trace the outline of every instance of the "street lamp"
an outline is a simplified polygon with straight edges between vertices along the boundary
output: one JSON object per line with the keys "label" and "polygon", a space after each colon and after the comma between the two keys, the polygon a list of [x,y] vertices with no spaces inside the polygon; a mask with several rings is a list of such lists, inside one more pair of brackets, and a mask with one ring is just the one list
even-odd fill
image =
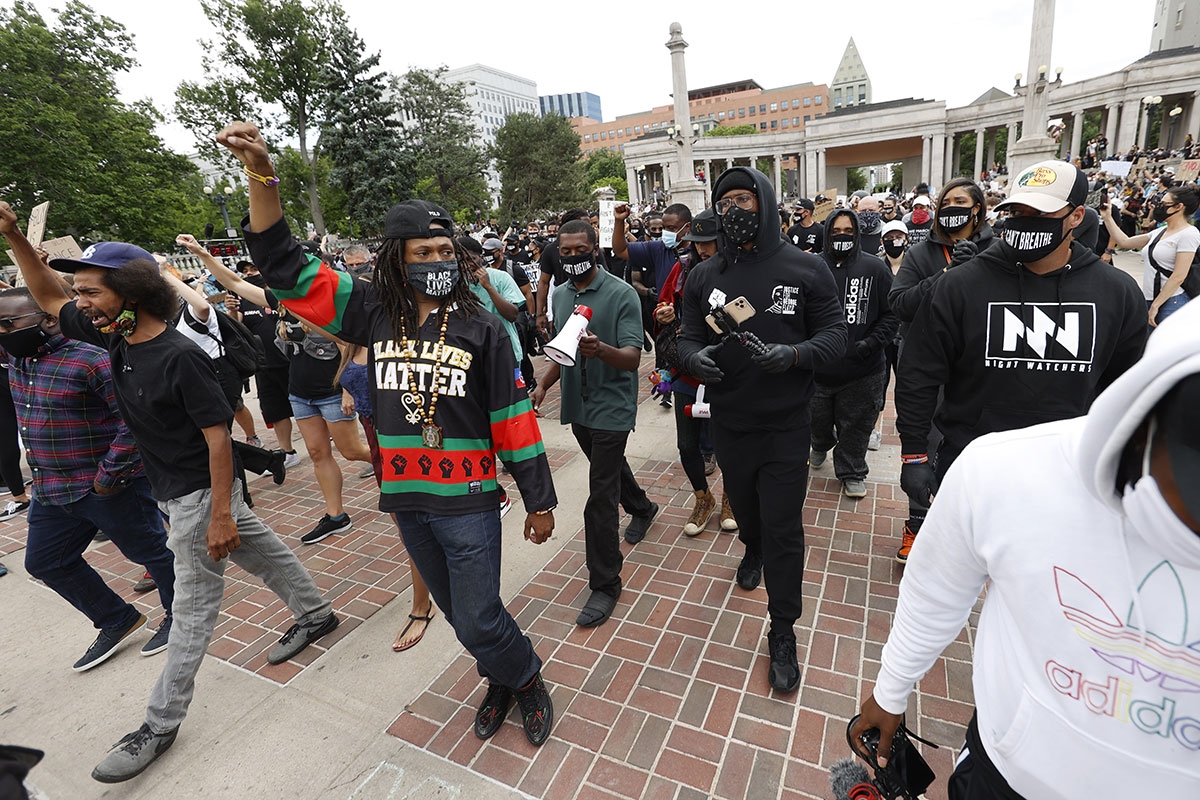
{"label": "street lamp", "polygon": [[233,231],[227,209],[227,205],[234,191],[232,185],[227,185],[223,187],[223,193],[214,193],[213,187],[209,186],[205,186],[203,190],[208,197],[218,204],[225,224],[226,236],[230,238],[236,238],[236,231]]}

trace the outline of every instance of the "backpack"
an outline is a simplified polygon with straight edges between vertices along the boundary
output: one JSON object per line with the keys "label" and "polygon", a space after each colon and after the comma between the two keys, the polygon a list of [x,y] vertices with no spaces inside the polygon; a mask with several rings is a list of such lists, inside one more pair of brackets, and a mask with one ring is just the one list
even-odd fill
{"label": "backpack", "polygon": [[209,332],[206,324],[188,315],[186,309],[180,309],[190,328],[211,338],[218,343],[221,350],[221,358],[232,367],[240,379],[246,380],[259,370],[267,366],[265,348],[260,338],[252,332],[243,324],[225,313],[213,308],[209,312],[217,315],[217,325],[222,338],[218,339]]}
{"label": "backpack", "polygon": [[[1200,250],[1194,254],[1192,265],[1181,286],[1188,299],[1200,296]],[[1153,249],[1166,233],[1165,227],[1148,245],[1147,253],[1151,264],[1156,272],[1154,286],[1155,297],[1160,293],[1163,279],[1169,279],[1173,273],[1159,265],[1153,254]]]}

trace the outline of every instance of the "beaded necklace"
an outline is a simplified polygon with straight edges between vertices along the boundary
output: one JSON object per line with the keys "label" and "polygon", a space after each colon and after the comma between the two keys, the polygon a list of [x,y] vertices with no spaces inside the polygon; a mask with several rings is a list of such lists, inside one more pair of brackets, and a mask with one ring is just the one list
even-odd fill
{"label": "beaded necklace", "polygon": [[421,424],[421,435],[423,446],[432,449],[443,449],[443,428],[433,423],[439,396],[437,374],[441,359],[448,322],[449,310],[448,304],[443,310],[438,339],[432,355],[435,364],[430,375],[430,400],[427,414],[421,415],[425,402],[424,397],[418,392],[413,390],[414,373],[410,365],[410,353],[415,352],[415,344],[421,341],[418,334],[411,347],[406,332],[403,315],[401,319],[401,344],[404,356],[405,371],[409,381],[410,389],[402,398],[408,412],[404,418],[411,424]]}

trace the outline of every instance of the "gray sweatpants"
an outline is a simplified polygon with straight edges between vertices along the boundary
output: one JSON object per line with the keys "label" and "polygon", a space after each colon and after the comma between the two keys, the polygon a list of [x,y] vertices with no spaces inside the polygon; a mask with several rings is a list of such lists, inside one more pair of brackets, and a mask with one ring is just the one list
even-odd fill
{"label": "gray sweatpants", "polygon": [[886,368],[867,376],[836,386],[816,382],[814,395],[811,401],[811,448],[816,451],[833,450],[833,461],[836,477],[840,480],[865,479],[868,474],[866,454],[870,436],[882,405],[883,386],[887,376]]}
{"label": "gray sweatpants", "polygon": [[[170,527],[167,543],[175,558],[175,593],[166,664],[153,689],[146,711],[146,722],[154,733],[166,733],[181,725],[193,696],[195,678],[213,634],[224,593],[224,571],[227,560],[214,561],[207,551],[206,535],[211,515],[212,489],[204,489],[158,504],[169,517]],[[331,614],[331,604],[323,598],[313,579],[294,553],[244,504],[239,481],[234,481],[230,506],[242,543],[227,558],[257,576],[285,602],[300,625],[307,627]]]}

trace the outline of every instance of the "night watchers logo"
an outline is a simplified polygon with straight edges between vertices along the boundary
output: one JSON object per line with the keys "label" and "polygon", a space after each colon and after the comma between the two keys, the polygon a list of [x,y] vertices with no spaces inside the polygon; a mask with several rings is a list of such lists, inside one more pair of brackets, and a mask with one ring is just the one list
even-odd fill
{"label": "night watchers logo", "polygon": [[1091,372],[1096,334],[1096,309],[1093,303],[989,303],[985,366],[1002,369],[1023,368],[1030,370],[1077,372]]}

